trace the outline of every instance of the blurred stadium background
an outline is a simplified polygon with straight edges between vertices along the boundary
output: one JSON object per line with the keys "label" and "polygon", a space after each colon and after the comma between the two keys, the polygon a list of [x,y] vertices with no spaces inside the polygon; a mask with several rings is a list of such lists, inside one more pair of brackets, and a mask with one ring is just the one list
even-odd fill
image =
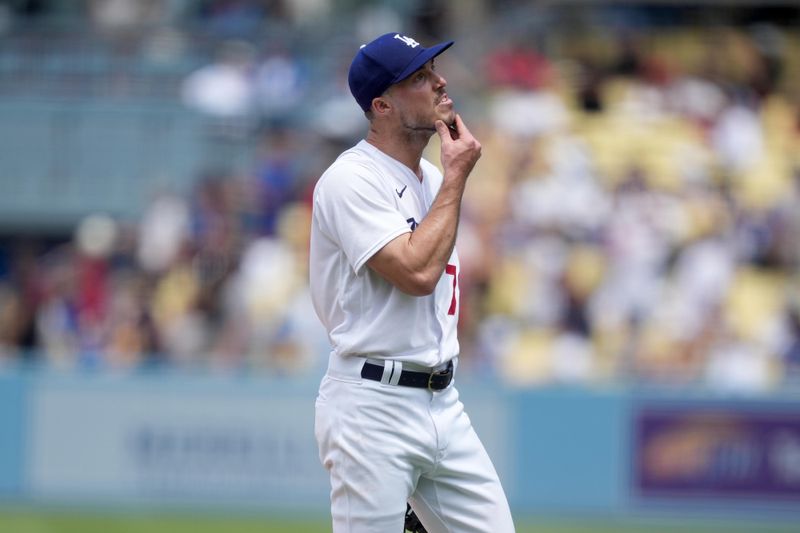
{"label": "blurred stadium background", "polygon": [[[473,420],[496,461],[522,532],[763,532],[800,530],[800,9],[796,2],[432,0],[0,0],[0,530],[11,533],[327,531],[327,484],[312,437],[313,398],[327,359],[327,341],[310,306],[306,281],[309,199],[315,180],[340,150],[360,138],[366,126],[346,87],[346,70],[357,45],[398,28],[425,43],[452,37],[458,44],[439,61],[453,99],[485,148],[467,189],[458,243],[463,261],[460,385]],[[435,141],[427,157],[438,163]]]}

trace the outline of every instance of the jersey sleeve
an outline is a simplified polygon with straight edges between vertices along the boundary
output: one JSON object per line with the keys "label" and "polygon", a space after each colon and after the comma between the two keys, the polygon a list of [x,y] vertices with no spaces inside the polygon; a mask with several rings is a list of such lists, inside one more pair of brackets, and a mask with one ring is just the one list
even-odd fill
{"label": "jersey sleeve", "polygon": [[402,234],[410,231],[409,225],[397,208],[389,188],[381,187],[380,179],[375,171],[364,165],[339,164],[330,168],[319,182],[314,195],[314,201],[321,230],[343,250],[352,269],[357,273],[371,257],[390,241]]}

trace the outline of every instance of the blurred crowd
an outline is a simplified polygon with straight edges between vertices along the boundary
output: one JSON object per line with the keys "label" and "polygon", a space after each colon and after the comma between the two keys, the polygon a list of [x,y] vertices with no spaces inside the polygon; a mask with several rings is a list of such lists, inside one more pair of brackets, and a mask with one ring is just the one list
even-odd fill
{"label": "blurred crowd", "polygon": [[613,53],[607,56],[601,40],[585,44],[555,59],[515,43],[489,55],[488,78],[491,84],[484,160],[471,184],[472,196],[460,234],[474,254],[463,262],[477,268],[470,278],[480,310],[472,325],[475,355],[510,380],[524,384],[550,381],[579,382],[621,377],[649,383],[704,384],[722,390],[761,391],[795,380],[800,366],[800,125],[797,64],[792,58],[797,41],[773,27],[666,31],[648,36],[622,35],[613,42]]}
{"label": "blurred crowd", "polygon": [[188,195],[164,190],[155,196],[137,220],[118,219],[103,213],[83,217],[70,239],[20,239],[6,249],[1,262],[6,273],[0,280],[0,361],[26,361],[61,368],[115,369],[123,371],[156,368],[205,369],[294,373],[311,370],[328,350],[327,337],[315,318],[307,288],[308,201],[316,172],[307,166],[313,155],[300,159],[302,137],[295,131],[272,129],[263,135],[258,157],[247,175],[211,172],[201,177]]}
{"label": "blurred crowd", "polygon": [[[560,33],[519,30],[526,18],[517,16],[515,31],[502,32],[509,17],[486,25],[471,42],[470,34],[438,35],[433,8],[413,21],[387,7],[353,7],[355,31],[333,43],[328,51],[288,47],[278,39],[253,43],[247,24],[273,16],[292,28],[304,24],[298,5],[325,15],[329,2],[203,2],[204,14],[222,34],[214,57],[182,78],[174,100],[213,119],[217,134],[254,138],[258,148],[246,172],[215,171],[201,177],[189,194],[165,193],[156,196],[135,223],[100,214],[86,217],[66,241],[23,240],[6,249],[0,281],[0,361],[39,360],[56,365],[132,369],[158,366],[309,373],[324,367],[329,346],[309,302],[306,273],[310,199],[315,180],[337,154],[365,133],[366,122],[347,91],[344,75],[357,40],[405,24],[417,29],[423,41],[453,36],[459,43],[440,62],[454,100],[485,148],[467,187],[458,244],[461,257],[461,369],[524,387],[549,383],[698,385],[726,391],[753,392],[793,386],[800,377],[800,38],[777,24],[700,25],[674,24],[662,27],[581,27]],[[434,138],[426,157],[438,164],[438,145]],[[506,2],[512,15],[525,2]]]}

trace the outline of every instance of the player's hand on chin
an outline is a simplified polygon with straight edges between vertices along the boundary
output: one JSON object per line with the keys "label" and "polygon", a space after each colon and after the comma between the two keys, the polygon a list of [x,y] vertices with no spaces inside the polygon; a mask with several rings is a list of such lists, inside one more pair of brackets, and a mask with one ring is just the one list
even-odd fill
{"label": "player's hand on chin", "polygon": [[459,114],[455,114],[454,124],[449,128],[442,119],[435,122],[435,126],[441,141],[441,160],[444,171],[445,178],[452,176],[466,179],[481,155],[481,146],[463,122]]}

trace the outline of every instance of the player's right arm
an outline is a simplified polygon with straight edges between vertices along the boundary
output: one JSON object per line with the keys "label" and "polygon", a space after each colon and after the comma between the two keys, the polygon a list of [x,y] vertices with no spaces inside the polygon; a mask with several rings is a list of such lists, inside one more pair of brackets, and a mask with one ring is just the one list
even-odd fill
{"label": "player's right arm", "polygon": [[424,296],[432,293],[442,275],[455,245],[462,198],[467,179],[481,154],[481,146],[464,124],[459,115],[455,115],[455,130],[451,130],[440,119],[435,125],[441,140],[441,160],[444,172],[442,185],[428,213],[413,232],[400,235],[388,243],[370,258],[367,265],[405,293],[415,296]]}

